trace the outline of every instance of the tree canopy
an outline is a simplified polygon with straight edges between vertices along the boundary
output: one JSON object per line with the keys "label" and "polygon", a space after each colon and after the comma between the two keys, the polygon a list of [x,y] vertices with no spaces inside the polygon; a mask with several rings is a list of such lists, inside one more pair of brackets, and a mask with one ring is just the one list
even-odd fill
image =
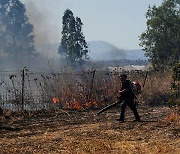
{"label": "tree canopy", "polygon": [[80,18],[78,17],[75,18],[72,11],[68,9],[66,9],[63,16],[62,21],[63,27],[62,31],[62,35],[61,42],[59,47],[58,52],[61,56],[61,57],[65,58],[66,61],[72,63],[79,61],[83,59],[88,59],[88,57],[87,53],[89,52],[87,43],[83,34],[82,29],[83,24]]}
{"label": "tree canopy", "polygon": [[13,57],[18,59],[19,60],[24,57],[27,56],[34,56],[38,54],[35,50],[34,43],[33,25],[30,24],[28,18],[26,14],[26,10],[24,4],[23,4],[18,0],[0,0],[0,26],[1,24],[0,31],[0,50],[1,56],[9,57]]}
{"label": "tree canopy", "polygon": [[149,7],[146,13],[147,25],[147,30],[143,33],[140,36],[141,45],[145,51],[147,57],[149,57],[149,61],[153,64],[154,69],[158,69],[165,68],[168,66],[172,66],[172,65],[180,60],[180,0],[164,0],[162,4],[158,7],[157,6]]}

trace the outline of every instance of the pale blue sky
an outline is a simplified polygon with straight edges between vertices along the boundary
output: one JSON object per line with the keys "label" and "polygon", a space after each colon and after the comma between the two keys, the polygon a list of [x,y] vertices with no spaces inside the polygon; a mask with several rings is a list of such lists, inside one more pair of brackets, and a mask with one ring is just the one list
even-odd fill
{"label": "pale blue sky", "polygon": [[30,20],[34,25],[36,37],[36,43],[47,43],[60,42],[61,37],[62,25],[62,17],[64,12],[67,8],[73,11],[74,15],[80,17],[84,25],[83,28],[83,32],[85,36],[86,41],[94,41],[99,40],[106,41],[116,46],[121,49],[137,49],[141,48],[139,45],[139,35],[146,30],[146,21],[145,14],[147,10],[149,5],[155,5],[159,6],[164,0],[20,0],[25,3]]}

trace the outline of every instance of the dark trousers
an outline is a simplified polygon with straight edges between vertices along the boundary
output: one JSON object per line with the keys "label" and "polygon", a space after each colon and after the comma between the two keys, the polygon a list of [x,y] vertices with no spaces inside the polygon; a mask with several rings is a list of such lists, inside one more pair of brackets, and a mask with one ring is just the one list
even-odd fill
{"label": "dark trousers", "polygon": [[122,121],[124,121],[125,115],[126,106],[130,106],[129,107],[133,112],[134,116],[137,121],[140,121],[140,117],[137,111],[136,105],[134,99],[135,98],[124,98],[126,99],[121,100],[123,99],[119,100],[122,102],[120,108],[121,108],[120,119]]}

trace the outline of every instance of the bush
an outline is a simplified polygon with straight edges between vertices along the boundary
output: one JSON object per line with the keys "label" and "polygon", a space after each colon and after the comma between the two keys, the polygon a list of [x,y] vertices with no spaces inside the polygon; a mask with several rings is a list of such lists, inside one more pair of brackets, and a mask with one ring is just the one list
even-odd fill
{"label": "bush", "polygon": [[172,106],[176,105],[180,105],[180,63],[178,63],[174,65],[172,69],[173,73],[173,76],[172,74],[173,81],[171,85],[172,93],[169,99],[169,105]]}

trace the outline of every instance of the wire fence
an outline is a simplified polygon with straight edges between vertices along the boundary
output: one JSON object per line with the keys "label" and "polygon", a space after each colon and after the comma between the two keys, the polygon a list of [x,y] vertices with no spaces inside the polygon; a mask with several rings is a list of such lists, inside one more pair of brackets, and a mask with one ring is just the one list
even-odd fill
{"label": "wire fence", "polygon": [[[119,76],[122,72],[112,71],[95,71],[97,70],[82,72],[66,72],[58,73],[32,72],[26,69],[21,70],[23,71],[11,72],[0,72],[0,106],[5,109],[16,110],[24,109],[27,110],[36,110],[54,108],[83,110],[89,108],[96,108],[100,106],[105,105],[109,102],[113,101],[117,95],[120,87],[120,81]],[[146,72],[138,71],[134,71],[132,72],[128,72],[131,79],[136,80],[140,78],[144,78]]]}

